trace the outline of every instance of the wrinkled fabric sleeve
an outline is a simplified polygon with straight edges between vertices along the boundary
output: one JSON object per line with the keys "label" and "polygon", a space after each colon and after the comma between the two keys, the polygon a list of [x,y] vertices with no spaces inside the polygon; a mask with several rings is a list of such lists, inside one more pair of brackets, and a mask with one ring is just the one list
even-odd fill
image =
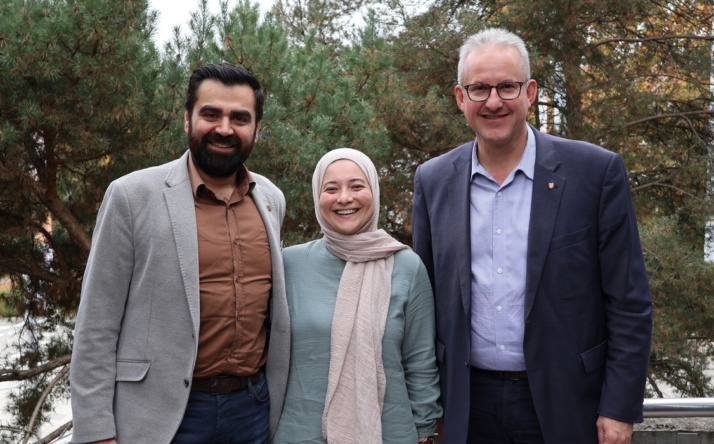
{"label": "wrinkled fabric sleeve", "polygon": [[73,416],[73,443],[89,442],[116,437],[116,430],[113,407],[116,372],[116,352],[124,309],[132,277],[133,265],[133,230],[129,201],[120,183],[114,182],[108,188],[98,214],[92,240],[92,245],[83,280],[80,304],[76,321],[70,376],[71,386],[71,401]]}
{"label": "wrinkled fabric sleeve", "polygon": [[616,420],[630,423],[642,421],[642,404],[650,352],[652,328],[652,302],[627,175],[621,156],[614,156],[604,176],[599,215],[599,251],[601,268],[601,283],[607,312],[608,352],[606,371],[598,413]]}
{"label": "wrinkled fabric sleeve", "polygon": [[433,293],[426,269],[417,255],[411,255],[414,259],[414,274],[411,280],[410,292],[405,311],[405,334],[402,346],[402,362],[404,369],[406,385],[410,400],[417,430],[420,437],[433,435],[436,429],[436,422],[442,415],[442,409],[438,401],[440,395],[438,370],[436,365],[435,342],[435,318]]}

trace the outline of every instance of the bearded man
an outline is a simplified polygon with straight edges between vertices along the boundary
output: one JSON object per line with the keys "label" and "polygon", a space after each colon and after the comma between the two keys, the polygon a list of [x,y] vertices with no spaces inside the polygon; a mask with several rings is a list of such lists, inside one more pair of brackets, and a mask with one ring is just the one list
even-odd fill
{"label": "bearded man", "polygon": [[189,81],[184,117],[189,150],[179,159],[163,165],[131,173],[111,183],[99,211],[82,288],[71,366],[71,398],[74,421],[73,442],[132,443],[266,443],[279,415],[286,382],[289,351],[289,324],[280,247],[280,230],[286,208],[282,192],[266,178],[249,171],[245,164],[257,142],[261,124],[264,93],[258,80],[245,68],[226,63],[206,65],[194,71]]}

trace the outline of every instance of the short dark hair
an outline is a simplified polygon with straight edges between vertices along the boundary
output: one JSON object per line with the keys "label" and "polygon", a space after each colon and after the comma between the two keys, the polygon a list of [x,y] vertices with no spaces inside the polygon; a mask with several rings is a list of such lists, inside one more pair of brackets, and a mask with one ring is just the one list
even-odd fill
{"label": "short dark hair", "polygon": [[254,90],[255,98],[255,103],[256,123],[261,121],[263,114],[264,92],[259,81],[250,71],[243,67],[224,62],[219,64],[208,64],[197,69],[193,72],[189,80],[185,106],[185,108],[190,115],[197,100],[197,90],[204,79],[216,79],[228,86],[239,85],[249,85]]}

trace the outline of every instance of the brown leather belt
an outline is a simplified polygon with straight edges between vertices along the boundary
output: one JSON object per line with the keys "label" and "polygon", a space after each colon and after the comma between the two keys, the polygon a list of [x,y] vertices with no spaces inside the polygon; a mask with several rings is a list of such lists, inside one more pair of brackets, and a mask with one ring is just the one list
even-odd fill
{"label": "brown leather belt", "polygon": [[495,378],[511,380],[524,380],[528,378],[526,371],[507,371],[487,370],[474,367],[471,367],[471,371],[476,374],[490,377]]}
{"label": "brown leather belt", "polygon": [[258,372],[249,376],[220,375],[209,378],[193,379],[192,383],[191,390],[203,392],[208,392],[212,394],[224,394],[243,389],[249,385],[249,382],[255,384],[260,380],[261,372]]}

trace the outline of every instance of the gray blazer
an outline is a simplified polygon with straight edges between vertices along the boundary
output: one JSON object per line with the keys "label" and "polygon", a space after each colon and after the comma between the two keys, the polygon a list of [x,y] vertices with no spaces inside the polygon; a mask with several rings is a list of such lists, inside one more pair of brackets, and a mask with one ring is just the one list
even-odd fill
{"label": "gray blazer", "polygon": [[[180,425],[187,403],[197,351],[200,318],[197,231],[194,204],[187,165],[188,151],[181,158],[163,165],[131,173],[110,184],[99,211],[82,288],[82,294],[76,324],[70,377],[72,410],[74,423],[73,442],[80,443],[115,437],[120,444],[169,443]],[[273,272],[269,352],[266,372],[271,396],[271,436],[277,425],[285,389],[290,348],[289,323],[279,231],[286,211],[283,193],[266,178],[253,173],[256,184],[252,194],[266,228],[270,244]]]}

